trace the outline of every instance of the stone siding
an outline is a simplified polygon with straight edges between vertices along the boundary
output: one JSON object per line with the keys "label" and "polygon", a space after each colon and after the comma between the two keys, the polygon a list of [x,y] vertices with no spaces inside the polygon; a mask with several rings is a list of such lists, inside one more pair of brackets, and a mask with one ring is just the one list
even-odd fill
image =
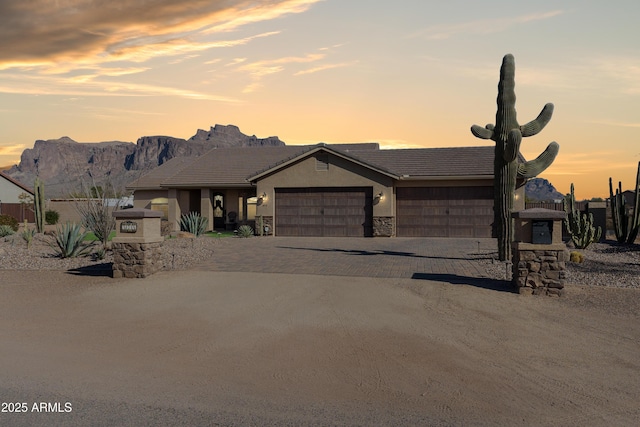
{"label": "stone siding", "polygon": [[162,269],[163,268],[162,259],[162,241],[158,242],[146,243],[112,243],[113,257],[113,278],[144,278]]}
{"label": "stone siding", "polygon": [[395,217],[373,217],[373,237],[390,237],[394,236]]}
{"label": "stone siding", "polygon": [[513,283],[520,294],[546,295],[561,296],[564,292],[564,288],[566,280],[566,263],[568,259],[568,254],[565,247],[556,245],[548,245],[552,247],[543,249],[538,245],[516,244],[513,257]]}

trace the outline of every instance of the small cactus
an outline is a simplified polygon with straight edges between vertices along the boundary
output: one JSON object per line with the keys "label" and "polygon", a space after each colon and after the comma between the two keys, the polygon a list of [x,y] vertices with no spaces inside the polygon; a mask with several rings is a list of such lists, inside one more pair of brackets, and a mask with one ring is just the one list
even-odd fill
{"label": "small cactus", "polygon": [[583,263],[584,261],[584,255],[580,252],[576,251],[572,251],[570,254],[570,262],[577,263]]}
{"label": "small cactus", "polygon": [[569,233],[574,244],[577,249],[586,249],[591,243],[599,241],[602,234],[602,228],[594,226],[593,214],[583,214],[577,209],[575,204],[574,187],[572,182],[570,189],[570,195],[566,196],[564,200],[564,209],[567,214],[564,220],[565,227]]}

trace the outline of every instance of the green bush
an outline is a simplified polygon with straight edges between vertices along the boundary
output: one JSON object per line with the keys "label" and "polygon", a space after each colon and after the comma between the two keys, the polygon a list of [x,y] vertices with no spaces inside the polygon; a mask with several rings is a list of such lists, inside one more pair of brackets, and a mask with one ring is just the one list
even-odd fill
{"label": "green bush", "polygon": [[53,210],[47,210],[45,213],[45,220],[46,224],[50,225],[54,225],[58,223],[59,218],[59,214],[57,211]]}
{"label": "green bush", "polygon": [[12,216],[4,214],[0,215],[0,225],[7,225],[11,227],[14,231],[18,231],[19,227],[19,223],[17,219]]}
{"label": "green bush", "polygon": [[182,231],[186,231],[196,236],[197,237],[203,234],[206,230],[208,223],[208,218],[202,216],[196,212],[191,212],[187,215],[182,215],[180,222],[180,226]]}
{"label": "green bush", "polygon": [[85,230],[83,233],[81,225],[67,222],[64,226],[57,228],[54,243],[50,245],[56,250],[56,254],[61,258],[69,258],[84,255],[90,252],[92,247],[92,242],[86,243],[84,241],[88,234]]}
{"label": "green bush", "polygon": [[7,225],[0,225],[0,237],[5,237],[11,235],[12,235],[16,232],[15,231],[11,226]]}
{"label": "green bush", "polygon": [[241,237],[246,238],[251,237],[255,234],[253,230],[250,226],[246,225],[241,225],[238,229],[238,235]]}

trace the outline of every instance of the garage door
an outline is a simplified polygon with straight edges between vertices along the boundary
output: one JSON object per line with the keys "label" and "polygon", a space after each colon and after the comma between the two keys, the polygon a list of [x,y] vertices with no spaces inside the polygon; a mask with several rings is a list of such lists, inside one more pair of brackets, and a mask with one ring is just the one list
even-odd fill
{"label": "garage door", "polygon": [[275,189],[275,234],[279,236],[316,236],[339,237],[367,237],[372,235],[372,188],[313,188],[303,189]]}
{"label": "garage door", "polygon": [[398,188],[396,196],[397,204],[397,236],[402,237],[491,237],[492,233],[493,213],[493,187],[418,187],[414,188]]}

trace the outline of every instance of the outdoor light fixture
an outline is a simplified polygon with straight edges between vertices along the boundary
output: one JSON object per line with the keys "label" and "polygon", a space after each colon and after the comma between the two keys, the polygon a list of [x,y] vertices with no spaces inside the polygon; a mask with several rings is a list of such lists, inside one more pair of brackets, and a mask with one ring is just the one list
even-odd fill
{"label": "outdoor light fixture", "polygon": [[384,200],[384,196],[383,192],[381,192],[377,194],[376,197],[376,198],[380,200]]}

